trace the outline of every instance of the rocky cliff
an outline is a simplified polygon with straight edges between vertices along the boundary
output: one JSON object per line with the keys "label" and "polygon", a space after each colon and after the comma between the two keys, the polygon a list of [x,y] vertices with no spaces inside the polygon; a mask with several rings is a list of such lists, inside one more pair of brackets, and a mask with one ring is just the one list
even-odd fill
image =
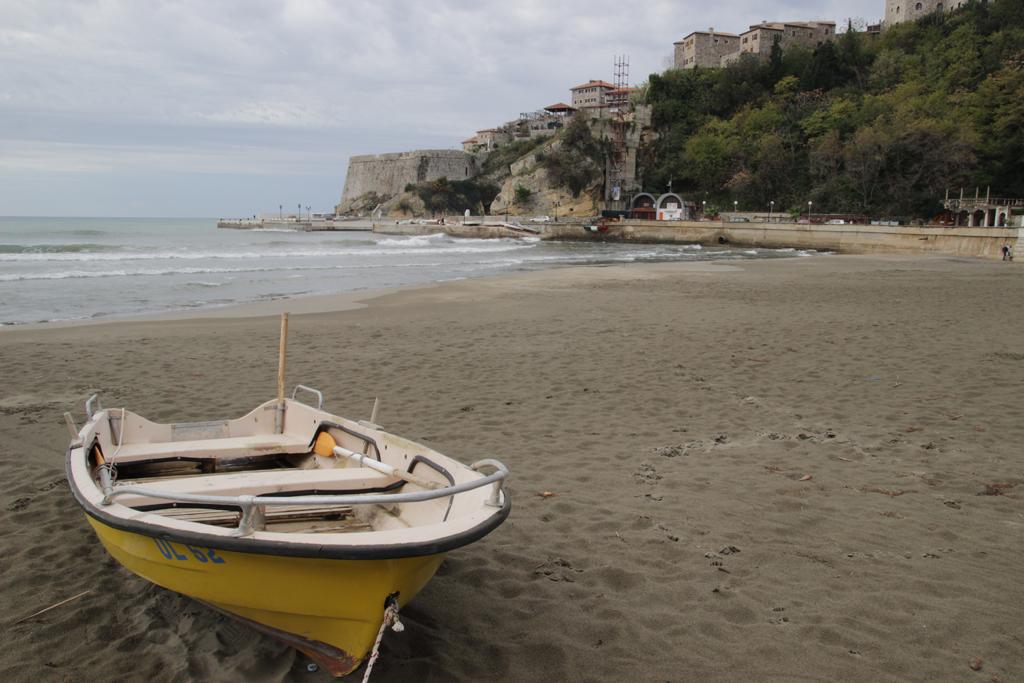
{"label": "rocky cliff", "polygon": [[[636,173],[637,151],[642,135],[650,126],[650,107],[632,106],[625,110],[603,108],[579,111],[560,132],[547,139],[516,139],[493,151],[474,155],[456,150],[431,150],[355,157],[351,158],[342,198],[336,209],[339,214],[367,214],[379,208],[383,216],[399,217],[424,216],[440,213],[459,214],[468,209],[476,215],[481,205],[492,214],[594,216],[611,197],[612,183],[626,195],[640,189]],[[438,195],[447,188],[424,186],[444,177],[457,187],[446,189],[456,199],[438,203]],[[419,192],[406,192],[409,185],[417,185]]]}

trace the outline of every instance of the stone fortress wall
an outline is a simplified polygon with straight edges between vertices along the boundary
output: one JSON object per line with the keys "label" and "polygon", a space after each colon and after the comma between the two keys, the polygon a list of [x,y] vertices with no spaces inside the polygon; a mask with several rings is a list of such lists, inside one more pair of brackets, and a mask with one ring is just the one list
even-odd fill
{"label": "stone fortress wall", "polygon": [[350,158],[341,200],[335,211],[340,214],[349,212],[356,200],[371,192],[378,194],[383,202],[402,193],[408,184],[430,181],[445,177],[451,180],[462,180],[473,177],[478,172],[476,158],[466,152],[454,150],[419,150],[410,152],[355,156]]}

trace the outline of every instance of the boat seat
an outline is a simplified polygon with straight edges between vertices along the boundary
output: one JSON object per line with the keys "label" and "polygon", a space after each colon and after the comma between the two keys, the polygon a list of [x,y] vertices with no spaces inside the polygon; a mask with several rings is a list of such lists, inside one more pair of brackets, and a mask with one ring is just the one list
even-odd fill
{"label": "boat seat", "polygon": [[[167,479],[139,484],[163,492],[231,496],[244,495],[272,495],[276,493],[315,491],[322,495],[335,494],[359,493],[371,490],[380,491],[401,480],[361,466],[329,469],[289,469],[265,470],[224,474],[194,475]],[[165,504],[171,502],[138,494],[126,494],[115,498],[118,503],[131,507]],[[128,486],[133,482],[120,482]]]}
{"label": "boat seat", "polygon": [[310,448],[309,437],[298,437],[285,434],[260,434],[256,435],[199,440],[146,443],[129,443],[111,450],[110,460],[118,464],[136,463],[150,461],[183,458],[194,459],[212,459],[246,457],[276,454],[299,454],[309,452]]}
{"label": "boat seat", "polygon": [[[372,524],[356,516],[353,509],[348,506],[312,506],[279,508],[265,511],[264,516],[265,529],[273,531],[285,526],[291,527],[301,525],[298,530],[304,533],[328,533],[373,531]],[[236,511],[186,508],[173,508],[159,510],[157,514],[182,521],[229,528],[238,526],[240,513]]]}

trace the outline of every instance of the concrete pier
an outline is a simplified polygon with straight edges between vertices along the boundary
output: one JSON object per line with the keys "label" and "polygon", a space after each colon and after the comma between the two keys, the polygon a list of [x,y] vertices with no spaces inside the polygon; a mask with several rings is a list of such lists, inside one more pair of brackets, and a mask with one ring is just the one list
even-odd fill
{"label": "concrete pier", "polygon": [[217,228],[259,230],[291,230],[305,232],[328,231],[370,231],[374,228],[372,221],[368,220],[323,218],[299,219],[286,217],[282,219],[259,218],[253,219],[218,219]]}

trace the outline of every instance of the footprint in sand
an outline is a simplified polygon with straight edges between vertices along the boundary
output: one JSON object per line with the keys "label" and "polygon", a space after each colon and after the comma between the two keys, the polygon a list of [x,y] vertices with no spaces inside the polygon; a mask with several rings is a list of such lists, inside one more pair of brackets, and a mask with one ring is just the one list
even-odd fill
{"label": "footprint in sand", "polygon": [[636,482],[642,484],[654,485],[663,478],[650,463],[642,463],[637,471],[633,475]]}

